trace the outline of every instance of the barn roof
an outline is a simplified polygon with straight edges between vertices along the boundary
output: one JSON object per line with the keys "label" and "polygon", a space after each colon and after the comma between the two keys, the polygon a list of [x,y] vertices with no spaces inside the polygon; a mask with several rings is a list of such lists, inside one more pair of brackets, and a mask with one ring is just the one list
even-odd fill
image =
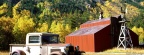
{"label": "barn roof", "polygon": [[76,36],[81,35],[93,34],[101,30],[110,24],[107,24],[105,25],[93,26],[94,27],[85,28],[81,28],[78,30],[68,35],[69,36],[75,36],[78,35]]}
{"label": "barn roof", "polygon": [[[88,21],[80,25],[80,29],[68,35],[69,36],[77,36],[90,34],[94,34],[106,27],[111,24],[111,17],[107,18],[105,18],[98,20],[94,20]],[[113,16],[117,18],[120,16],[120,15],[116,16]]]}
{"label": "barn roof", "polygon": [[111,19],[109,18],[104,18],[99,20],[94,20],[88,21],[82,24],[83,26],[83,24],[87,24],[100,22],[106,21]]}
{"label": "barn roof", "polygon": [[93,26],[97,26],[102,25],[110,24],[110,18],[105,18],[98,20],[94,20],[88,21],[80,25],[80,28],[88,28]]}

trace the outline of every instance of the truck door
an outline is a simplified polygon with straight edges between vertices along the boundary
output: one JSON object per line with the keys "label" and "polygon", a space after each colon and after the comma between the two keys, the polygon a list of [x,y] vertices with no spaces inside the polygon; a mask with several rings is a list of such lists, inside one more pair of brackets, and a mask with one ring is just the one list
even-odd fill
{"label": "truck door", "polygon": [[29,51],[29,55],[41,55],[41,36],[29,36],[29,44],[27,44],[27,47]]}

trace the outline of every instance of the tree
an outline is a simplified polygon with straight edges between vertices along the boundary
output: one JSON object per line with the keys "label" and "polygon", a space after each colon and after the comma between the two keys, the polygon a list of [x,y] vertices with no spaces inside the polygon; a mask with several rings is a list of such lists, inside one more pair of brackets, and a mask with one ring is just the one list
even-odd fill
{"label": "tree", "polygon": [[20,18],[16,19],[14,18],[15,20],[15,24],[13,28],[13,35],[14,35],[16,39],[16,43],[25,43],[26,34],[29,32],[34,32],[35,30],[35,24],[33,20],[34,19],[30,17],[30,12],[27,10],[22,10],[20,13]]}
{"label": "tree", "polygon": [[8,50],[9,48],[9,44],[10,44],[14,41],[14,37],[12,33],[13,27],[14,26],[13,19],[9,17],[0,17],[0,32],[1,30],[0,35],[0,50]]}
{"label": "tree", "polygon": [[36,6],[36,2],[33,0],[21,0],[21,6],[18,8],[21,10],[25,9],[31,11],[29,12],[33,13],[34,7],[35,4]]}
{"label": "tree", "polygon": [[135,27],[140,27],[144,28],[144,17],[143,19],[144,15],[144,10],[140,10],[141,13],[136,17],[134,17],[129,25],[130,27],[137,26]]}
{"label": "tree", "polygon": [[13,17],[15,20],[15,21],[20,18],[20,10],[18,8],[20,7],[21,3],[19,1],[12,9],[12,13]]}
{"label": "tree", "polygon": [[59,21],[60,22],[53,21],[51,25],[50,32],[54,33],[59,34],[59,39],[61,43],[64,43],[65,41],[65,36],[69,34],[70,32],[71,34],[71,26],[69,24],[63,25],[63,23]]}
{"label": "tree", "polygon": [[41,23],[43,24],[39,23],[39,27],[37,28],[37,32],[48,32],[49,28],[47,23]]}
{"label": "tree", "polygon": [[67,24],[65,26],[65,32],[64,36],[65,36],[71,33],[72,31],[71,25]]}
{"label": "tree", "polygon": [[139,35],[143,33],[144,31],[142,27],[139,27],[137,30],[139,34]]}
{"label": "tree", "polygon": [[56,21],[52,21],[52,23],[50,27],[50,31],[49,29],[50,32],[55,32],[56,30],[54,29],[58,26],[55,25],[57,25]]}
{"label": "tree", "polygon": [[103,12],[103,16],[106,17],[110,17],[111,15],[109,10],[111,9],[109,9],[105,6],[99,3],[96,4],[102,9],[100,9],[99,13],[100,11]]}
{"label": "tree", "polygon": [[56,3],[53,4],[52,8],[55,12],[57,9],[62,13],[66,13],[75,12],[77,10],[78,10],[82,13],[83,13],[85,9],[85,5],[84,2],[86,1],[82,0],[60,0],[60,2]]}
{"label": "tree", "polygon": [[135,25],[131,30],[137,34],[138,35],[139,34],[137,30],[138,29]]}
{"label": "tree", "polygon": [[0,6],[0,17],[4,15],[5,15],[8,10],[8,5],[6,3],[2,3],[4,4]]}
{"label": "tree", "polygon": [[144,1],[140,2],[140,5],[143,6],[144,6]]}
{"label": "tree", "polygon": [[139,43],[144,43],[144,32],[140,34],[139,37]]}
{"label": "tree", "polygon": [[139,43],[144,43],[144,29],[141,27],[137,28],[135,25],[132,29],[132,31],[136,33],[139,37]]}
{"label": "tree", "polygon": [[130,5],[132,4],[127,4],[127,9],[126,18],[130,20],[130,21],[134,18],[135,19],[136,17],[137,19],[140,13],[140,11],[137,7]]}
{"label": "tree", "polygon": [[50,32],[54,33],[59,34],[59,38],[60,42],[64,42],[63,38],[64,36],[63,35],[64,29],[63,25],[59,22],[56,23],[56,21],[53,21],[50,29]]}

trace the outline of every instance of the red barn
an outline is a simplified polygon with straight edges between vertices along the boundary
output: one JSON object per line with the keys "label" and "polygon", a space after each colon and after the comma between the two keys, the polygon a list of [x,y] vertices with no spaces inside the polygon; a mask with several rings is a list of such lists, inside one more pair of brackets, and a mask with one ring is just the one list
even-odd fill
{"label": "red barn", "polygon": [[[115,17],[105,18],[98,20],[87,21],[86,23],[80,25],[80,29],[72,33],[67,36],[66,37],[66,41],[64,42],[69,43],[70,43],[75,46],[79,46],[81,51],[92,52],[97,52],[101,51],[114,47],[116,47],[118,42],[118,39],[120,31],[121,24],[117,21],[120,21],[121,20],[121,16],[119,16]],[[138,37],[135,33],[130,30],[130,33],[132,40],[134,46],[138,46]]]}

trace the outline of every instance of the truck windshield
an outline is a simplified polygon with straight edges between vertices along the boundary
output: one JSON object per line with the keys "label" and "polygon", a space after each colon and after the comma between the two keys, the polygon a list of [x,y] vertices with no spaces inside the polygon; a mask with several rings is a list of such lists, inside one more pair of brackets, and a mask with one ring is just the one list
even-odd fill
{"label": "truck windshield", "polygon": [[39,43],[40,41],[40,40],[39,36],[29,36],[29,43]]}
{"label": "truck windshield", "polygon": [[53,36],[42,36],[42,42],[43,44],[47,44],[58,43],[58,36],[57,36],[51,35]]}

